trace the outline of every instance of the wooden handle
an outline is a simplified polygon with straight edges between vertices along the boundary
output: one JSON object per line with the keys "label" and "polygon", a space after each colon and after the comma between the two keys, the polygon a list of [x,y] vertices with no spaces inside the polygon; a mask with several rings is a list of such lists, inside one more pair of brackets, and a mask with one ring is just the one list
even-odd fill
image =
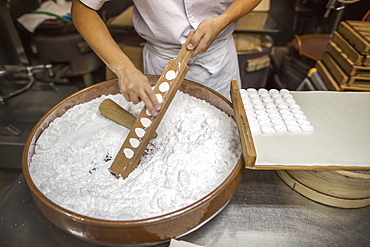
{"label": "wooden handle", "polygon": [[104,99],[99,106],[99,110],[102,115],[112,120],[117,123],[126,127],[130,130],[134,124],[136,120],[136,117],[134,116],[126,110],[110,99]]}
{"label": "wooden handle", "polygon": [[177,91],[185,77],[188,70],[187,63],[193,52],[193,50],[188,50],[187,45],[192,37],[193,33],[190,33],[186,41],[183,45],[178,55],[175,59],[170,60],[158,81],[153,91],[157,98],[161,98],[162,103],[161,108],[157,116],[153,117],[145,106],[135,123],[119,151],[110,168],[109,167],[110,172],[116,175],[125,178],[135,169],[141,158],[150,140],[163,117]]}
{"label": "wooden handle", "polygon": [[231,81],[231,95],[233,106],[235,118],[238,127],[242,148],[242,154],[247,168],[251,168],[255,165],[256,157],[257,156],[255,146],[253,140],[252,134],[250,128],[240,93],[240,90],[236,80]]}
{"label": "wooden handle", "polygon": [[[134,125],[136,121],[136,117],[132,115],[132,114],[110,99],[104,99],[99,106],[99,110],[102,115],[115,122],[131,130]],[[157,133],[155,133],[153,137],[153,138],[157,137]]]}

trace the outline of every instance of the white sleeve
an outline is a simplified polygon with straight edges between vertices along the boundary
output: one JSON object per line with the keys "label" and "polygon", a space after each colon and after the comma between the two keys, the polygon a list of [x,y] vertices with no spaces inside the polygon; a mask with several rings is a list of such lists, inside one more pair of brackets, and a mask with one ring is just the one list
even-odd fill
{"label": "white sleeve", "polygon": [[95,10],[99,10],[103,5],[106,2],[110,0],[80,0],[82,3],[91,8]]}

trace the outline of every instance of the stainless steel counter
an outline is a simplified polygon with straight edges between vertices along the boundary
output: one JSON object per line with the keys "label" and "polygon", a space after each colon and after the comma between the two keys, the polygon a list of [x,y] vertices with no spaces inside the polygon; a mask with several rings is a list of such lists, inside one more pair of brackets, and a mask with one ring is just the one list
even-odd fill
{"label": "stainless steel counter", "polygon": [[[245,170],[243,179],[236,193],[226,208],[204,226],[180,239],[199,245],[216,247],[225,246],[343,246],[370,246],[370,207],[358,209],[339,209],[322,205],[305,198],[287,186],[277,175],[274,171],[257,171]],[[0,246],[36,246],[40,247],[45,246],[62,247],[75,246],[97,246],[82,241],[61,231],[53,225],[42,215],[33,202],[23,176],[20,175],[5,196],[0,201]],[[157,247],[164,247],[170,245],[166,243]]]}

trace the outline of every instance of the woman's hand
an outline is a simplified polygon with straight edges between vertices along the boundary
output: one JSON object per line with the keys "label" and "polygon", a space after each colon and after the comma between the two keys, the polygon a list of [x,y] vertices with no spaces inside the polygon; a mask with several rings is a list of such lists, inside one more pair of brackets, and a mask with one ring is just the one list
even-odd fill
{"label": "woman's hand", "polygon": [[194,32],[194,34],[189,43],[187,47],[187,48],[191,50],[194,49],[192,56],[193,57],[202,52],[205,52],[213,42],[222,30],[223,29],[220,22],[219,18],[214,18],[210,19],[206,19],[201,22],[198,27]]}
{"label": "woman's hand", "polygon": [[220,15],[214,18],[210,19],[206,19],[201,22],[198,27],[194,32],[194,34],[187,47],[188,49],[193,50],[192,58],[201,52],[205,52],[221,32],[224,29],[230,24],[237,21],[243,16],[253,10],[258,4],[262,0],[251,0],[247,1],[243,0],[234,0],[226,10]]}
{"label": "woman's hand", "polygon": [[132,68],[124,72],[120,72],[116,73],[118,76],[118,84],[121,92],[127,101],[131,102],[135,104],[139,103],[139,102],[143,101],[149,111],[151,112],[152,116],[157,116],[160,109],[161,105],[158,101],[146,76],[140,72],[137,68]]}

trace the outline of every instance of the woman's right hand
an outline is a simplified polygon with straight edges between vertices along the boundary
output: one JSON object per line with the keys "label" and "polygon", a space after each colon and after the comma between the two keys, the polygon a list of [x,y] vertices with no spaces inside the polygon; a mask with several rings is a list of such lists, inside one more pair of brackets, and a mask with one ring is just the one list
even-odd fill
{"label": "woman's right hand", "polygon": [[125,72],[116,72],[118,79],[118,84],[121,92],[127,101],[137,104],[142,101],[143,101],[147,108],[154,117],[158,115],[158,111],[161,109],[161,105],[154,93],[150,84],[147,77],[139,70],[135,68],[127,69]]}

